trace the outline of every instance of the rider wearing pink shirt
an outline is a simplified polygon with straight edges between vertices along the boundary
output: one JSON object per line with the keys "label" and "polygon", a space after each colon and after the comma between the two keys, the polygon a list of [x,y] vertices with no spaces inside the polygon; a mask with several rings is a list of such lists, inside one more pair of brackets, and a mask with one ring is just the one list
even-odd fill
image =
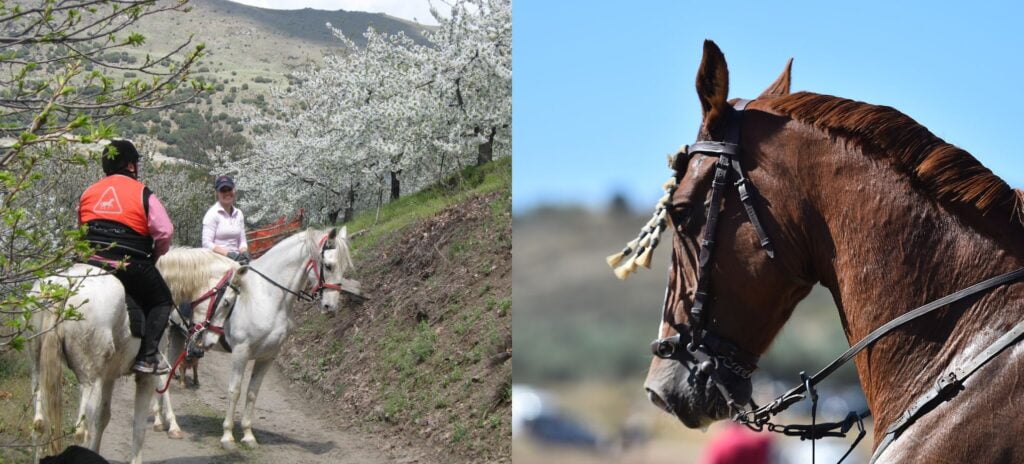
{"label": "rider wearing pink shirt", "polygon": [[129,140],[113,140],[104,149],[102,167],[106,176],[88,187],[80,198],[78,216],[79,224],[86,226],[85,240],[95,248],[95,255],[88,259],[88,263],[108,270],[123,284],[125,292],[138,304],[143,315],[141,346],[131,370],[145,374],[163,374],[169,370],[158,350],[159,341],[167,324],[172,302],[171,292],[155,264],[158,257],[166,253],[171,243],[174,228],[163,205],[148,187],[138,180],[139,153]]}
{"label": "rider wearing pink shirt", "polygon": [[244,215],[234,204],[236,194],[233,180],[227,175],[217,177],[215,184],[217,202],[205,214],[203,221],[202,246],[244,264],[250,261],[245,233]]}

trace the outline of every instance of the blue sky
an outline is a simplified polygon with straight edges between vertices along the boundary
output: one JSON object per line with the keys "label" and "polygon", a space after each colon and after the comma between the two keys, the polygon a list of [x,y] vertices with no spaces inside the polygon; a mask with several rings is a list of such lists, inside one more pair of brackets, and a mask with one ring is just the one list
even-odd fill
{"label": "blue sky", "polygon": [[693,140],[701,118],[693,84],[705,37],[714,40],[725,53],[730,73],[730,97],[754,98],[781,73],[787,58],[794,57],[792,88],[844,97],[898,108],[948,142],[965,149],[1014,187],[1024,187],[1024,115],[1021,111],[1024,95],[1019,89],[1024,81],[1024,33],[1019,23],[1024,14],[1020,6],[996,3],[954,5],[944,2],[734,2],[651,1],[621,2],[515,0],[513,4],[513,207],[517,213],[544,203],[604,205],[616,190],[626,194],[637,207],[651,206],[660,195],[660,184],[669,177],[664,155]]}

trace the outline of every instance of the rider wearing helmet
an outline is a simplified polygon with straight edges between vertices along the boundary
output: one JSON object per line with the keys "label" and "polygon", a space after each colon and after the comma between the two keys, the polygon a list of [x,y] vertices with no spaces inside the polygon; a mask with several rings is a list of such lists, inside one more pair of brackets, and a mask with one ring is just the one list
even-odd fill
{"label": "rider wearing helmet", "polygon": [[121,281],[127,294],[139,304],[145,317],[141,347],[132,370],[144,374],[163,374],[170,370],[158,352],[158,344],[166,326],[172,305],[171,292],[155,265],[155,260],[170,248],[173,226],[164,207],[151,190],[138,180],[139,153],[129,140],[113,140],[104,149],[102,164],[106,176],[86,189],[80,198],[78,223],[87,225],[86,240],[98,251],[89,259],[89,263],[109,270]]}

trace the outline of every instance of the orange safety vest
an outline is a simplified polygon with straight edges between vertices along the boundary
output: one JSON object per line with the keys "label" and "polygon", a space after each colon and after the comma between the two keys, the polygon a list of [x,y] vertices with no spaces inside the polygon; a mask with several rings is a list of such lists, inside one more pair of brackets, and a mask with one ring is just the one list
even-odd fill
{"label": "orange safety vest", "polygon": [[144,195],[145,185],[137,180],[121,174],[114,174],[103,178],[86,189],[80,198],[79,215],[79,223],[83,224],[95,220],[107,220],[116,222],[126,226],[146,237],[150,236],[146,206],[144,202]]}

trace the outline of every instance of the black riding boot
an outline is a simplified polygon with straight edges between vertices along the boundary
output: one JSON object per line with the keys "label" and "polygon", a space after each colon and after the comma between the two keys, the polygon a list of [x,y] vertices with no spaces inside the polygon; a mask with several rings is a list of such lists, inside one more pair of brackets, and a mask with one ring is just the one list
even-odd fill
{"label": "black riding boot", "polygon": [[159,354],[159,343],[167,325],[171,307],[167,305],[160,305],[150,310],[146,320],[145,331],[133,370],[142,373],[164,374],[169,372],[169,367]]}

